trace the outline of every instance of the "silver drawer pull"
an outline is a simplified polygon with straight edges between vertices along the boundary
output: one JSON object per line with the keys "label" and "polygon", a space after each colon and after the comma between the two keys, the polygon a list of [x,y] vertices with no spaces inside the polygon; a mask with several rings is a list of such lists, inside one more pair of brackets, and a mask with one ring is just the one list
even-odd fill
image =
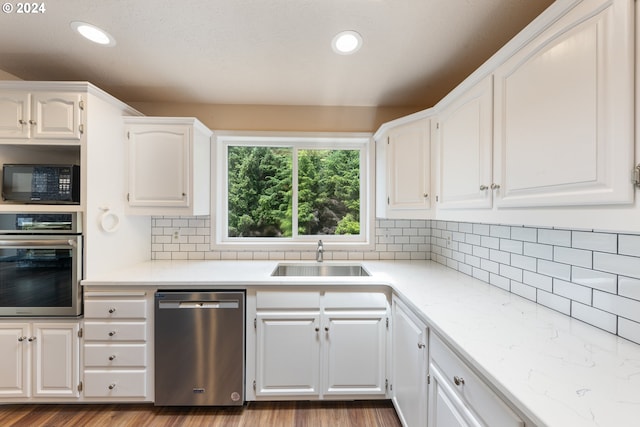
{"label": "silver drawer pull", "polygon": [[108,313],[112,314],[116,312],[116,308],[112,307],[108,309]]}
{"label": "silver drawer pull", "polygon": [[417,345],[419,349],[423,349],[427,346],[423,343],[419,342],[418,343]]}
{"label": "silver drawer pull", "polygon": [[465,383],[464,379],[462,377],[454,376],[453,381],[454,379],[454,384],[457,386],[464,385]]}
{"label": "silver drawer pull", "polygon": [[110,390],[111,390],[115,389],[116,385],[117,384],[113,383],[109,385],[108,388]]}
{"label": "silver drawer pull", "polygon": [[25,341],[26,339],[27,341],[27,337],[25,336],[20,336],[22,337],[18,337],[18,341],[21,342]]}
{"label": "silver drawer pull", "polygon": [[111,337],[114,337],[112,336],[116,335],[116,331],[111,331],[107,334]]}
{"label": "silver drawer pull", "polygon": [[29,342],[32,342],[36,340],[36,337],[34,336],[30,337],[28,339]]}
{"label": "silver drawer pull", "polygon": [[116,359],[116,355],[112,355],[108,357],[109,361],[112,361]]}

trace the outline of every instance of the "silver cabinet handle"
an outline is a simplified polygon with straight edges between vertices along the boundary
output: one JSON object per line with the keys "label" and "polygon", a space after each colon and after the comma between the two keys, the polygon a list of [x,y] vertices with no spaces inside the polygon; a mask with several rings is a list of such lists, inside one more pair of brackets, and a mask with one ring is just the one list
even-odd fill
{"label": "silver cabinet handle", "polygon": [[429,197],[428,193],[424,193],[423,196],[424,198],[428,198]]}
{"label": "silver cabinet handle", "polygon": [[18,122],[21,125],[25,125],[28,123],[25,120],[19,119]]}
{"label": "silver cabinet handle", "polygon": [[37,122],[33,120],[29,120],[29,123],[32,125],[36,125],[37,123]]}
{"label": "silver cabinet handle", "polygon": [[29,342],[32,342],[36,340],[36,337],[34,336],[30,337],[28,339]]}
{"label": "silver cabinet handle", "polygon": [[116,335],[116,331],[111,331],[107,334],[111,337],[113,336]]}
{"label": "silver cabinet handle", "polygon": [[18,337],[18,341],[21,342],[25,341],[28,338],[25,336],[20,336],[22,337]]}
{"label": "silver cabinet handle", "polygon": [[110,390],[111,390],[115,389],[116,385],[117,384],[113,383],[109,385],[108,388]]}
{"label": "silver cabinet handle", "polygon": [[481,190],[479,191],[484,191],[488,189],[489,187],[485,185],[480,185],[479,189]]}
{"label": "silver cabinet handle", "polygon": [[495,183],[492,183],[491,185],[491,189],[494,190],[496,190],[500,188],[500,185]]}
{"label": "silver cabinet handle", "polygon": [[320,328],[319,327],[315,327],[315,331],[318,332],[319,332]]}
{"label": "silver cabinet handle", "polygon": [[116,308],[112,307],[108,309],[108,313],[111,314],[115,313],[116,312]]}
{"label": "silver cabinet handle", "polygon": [[329,327],[326,327],[324,328],[325,332],[329,332]]}
{"label": "silver cabinet handle", "polygon": [[464,385],[465,383],[464,379],[462,377],[454,376],[453,380],[456,386]]}
{"label": "silver cabinet handle", "polygon": [[110,356],[109,356],[108,360],[111,361],[115,360],[116,359],[116,355],[112,355]]}
{"label": "silver cabinet handle", "polygon": [[419,342],[418,343],[417,345],[419,349],[423,349],[427,346],[423,343]]}

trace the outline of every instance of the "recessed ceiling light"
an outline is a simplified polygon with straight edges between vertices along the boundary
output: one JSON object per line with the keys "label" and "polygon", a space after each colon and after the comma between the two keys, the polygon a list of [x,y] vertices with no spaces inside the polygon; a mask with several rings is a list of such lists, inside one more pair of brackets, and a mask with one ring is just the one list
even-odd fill
{"label": "recessed ceiling light", "polygon": [[347,55],[352,54],[359,50],[362,45],[363,40],[361,36],[358,32],[354,31],[344,31],[339,33],[333,38],[332,43],[332,47],[335,52],[342,55]]}
{"label": "recessed ceiling light", "polygon": [[114,38],[108,33],[100,28],[88,23],[77,21],[75,21],[70,24],[71,28],[87,39],[95,43],[105,46],[115,46],[116,42]]}

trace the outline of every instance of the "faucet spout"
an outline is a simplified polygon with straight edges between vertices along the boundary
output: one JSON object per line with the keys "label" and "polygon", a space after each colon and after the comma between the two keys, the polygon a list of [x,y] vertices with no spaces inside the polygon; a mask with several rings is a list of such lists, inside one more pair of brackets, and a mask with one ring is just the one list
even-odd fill
{"label": "faucet spout", "polygon": [[319,262],[323,262],[323,257],[324,249],[322,240],[319,240],[318,243],[316,254],[316,261]]}

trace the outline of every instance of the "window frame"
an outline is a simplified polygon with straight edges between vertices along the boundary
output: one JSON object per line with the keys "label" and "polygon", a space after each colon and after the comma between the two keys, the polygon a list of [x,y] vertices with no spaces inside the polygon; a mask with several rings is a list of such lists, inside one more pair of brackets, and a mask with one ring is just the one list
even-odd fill
{"label": "window frame", "polygon": [[[374,235],[375,215],[374,209],[375,205],[375,165],[373,137],[371,133],[325,133],[293,132],[244,132],[216,131],[213,140],[214,146],[211,163],[214,167],[211,175],[212,183],[211,213],[210,218],[211,237],[210,244],[212,250],[258,251],[265,250],[311,250],[316,248],[318,240],[322,240],[330,251],[369,251],[375,249]],[[275,238],[265,237],[228,237],[228,146],[251,146],[293,147],[292,173],[297,174],[297,149],[360,149],[360,235],[296,235],[292,237]],[[297,194],[297,179],[293,179],[294,194]],[[293,223],[297,228],[298,217],[294,214]],[[297,210],[297,196],[292,202]]]}

